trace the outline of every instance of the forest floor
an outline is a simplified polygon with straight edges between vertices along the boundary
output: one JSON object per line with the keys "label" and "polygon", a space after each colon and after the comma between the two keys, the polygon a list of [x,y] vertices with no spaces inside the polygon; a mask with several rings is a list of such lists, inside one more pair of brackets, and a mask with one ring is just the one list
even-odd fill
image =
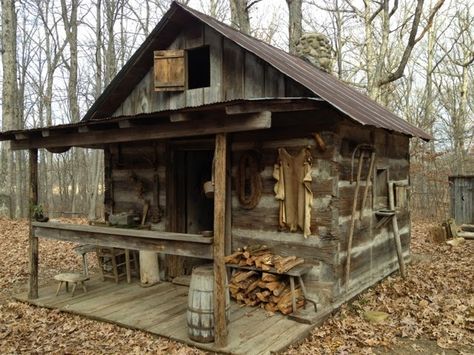
{"label": "forest floor", "polygon": [[[426,354],[474,354],[474,241],[468,241],[460,246],[436,245],[427,240],[427,232],[431,223],[414,221],[412,235],[412,262],[408,267],[408,276],[405,281],[396,273],[359,295],[351,302],[343,306],[321,326],[314,329],[310,336],[300,344],[288,350],[288,354],[350,354],[354,353],[399,354],[413,353]],[[203,353],[196,349],[143,332],[129,330],[118,326],[91,320],[78,316],[28,305],[14,300],[11,295],[25,290],[28,268],[27,252],[28,226],[25,221],[13,221],[0,218],[0,252],[2,256],[0,278],[0,353],[81,353],[88,354],[105,353],[110,354],[119,353],[188,354]],[[50,282],[52,276],[62,271],[81,268],[81,260],[72,250],[73,244],[44,240],[40,240],[40,282]],[[376,324],[364,320],[364,313],[371,310],[382,311],[388,313],[388,319]]]}

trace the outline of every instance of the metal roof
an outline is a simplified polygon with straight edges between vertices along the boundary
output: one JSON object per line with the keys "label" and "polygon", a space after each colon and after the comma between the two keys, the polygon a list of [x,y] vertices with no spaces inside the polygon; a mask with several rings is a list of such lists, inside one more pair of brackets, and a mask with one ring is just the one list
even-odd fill
{"label": "metal roof", "polygon": [[302,59],[238,31],[223,23],[209,16],[176,2],[172,4],[188,12],[226,37],[273,66],[281,72],[305,87],[360,124],[383,128],[429,140],[431,136],[422,130],[397,116],[364,94],[342,82],[334,76],[319,69]]}
{"label": "metal roof", "polygon": [[167,47],[181,29],[194,21],[199,21],[209,26],[225,37],[257,56],[325,101],[351,119],[363,125],[369,125],[402,133],[411,136],[416,136],[426,140],[433,139],[430,135],[397,116],[362,93],[342,82],[334,76],[319,69],[302,59],[252,37],[244,34],[213,18],[179,3],[174,1],[168,11],[143,43],[91,107],[82,120],[83,122],[99,118],[110,117],[117,108],[149,70],[153,63],[153,50]]}

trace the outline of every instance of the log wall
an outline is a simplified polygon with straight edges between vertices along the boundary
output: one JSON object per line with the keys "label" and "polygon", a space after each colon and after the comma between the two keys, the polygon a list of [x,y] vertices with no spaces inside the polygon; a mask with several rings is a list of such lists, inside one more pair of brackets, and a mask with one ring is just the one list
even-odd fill
{"label": "log wall", "polygon": [[[383,130],[342,123],[334,113],[323,111],[287,115],[281,114],[274,118],[272,127],[270,131],[235,134],[232,146],[232,174],[235,179],[240,156],[247,150],[254,149],[262,155],[261,172],[263,191],[259,204],[250,211],[241,207],[236,194],[234,182],[232,193],[232,249],[250,244],[266,244],[282,255],[298,255],[314,266],[306,281],[310,295],[322,304],[337,303],[373,284],[398,268],[396,252],[390,223],[376,230],[377,217],[373,213],[376,194],[375,184],[370,183],[363,218],[359,220],[360,207],[369,165],[369,158],[364,162],[361,186],[358,201],[357,218],[351,255],[351,279],[347,293],[343,284],[347,245],[355,183],[351,183],[351,162],[352,152],[358,144],[373,144],[376,150],[375,170],[387,168],[389,179],[408,183],[409,163],[408,149],[409,141],[407,137],[389,133]],[[312,236],[305,239],[301,232],[291,233],[279,230],[278,221],[279,205],[274,196],[273,166],[277,160],[278,148],[285,147],[291,155],[308,146],[311,150],[313,160],[312,179],[313,202],[312,219]],[[408,206],[401,209],[398,215],[402,245],[405,257],[409,259],[410,225]],[[325,151],[320,151],[311,132],[319,132],[327,146]],[[356,173],[358,159],[354,160],[354,177]],[[333,120],[334,124],[322,123]]]}
{"label": "log wall", "polygon": [[[378,219],[372,212],[383,206],[377,206],[383,199],[376,194],[385,194],[388,190],[384,187],[387,178],[409,184],[409,138],[398,134],[393,134],[381,129],[367,128],[347,123],[340,126],[339,131],[341,142],[341,149],[337,159],[339,174],[338,222],[340,235],[339,240],[339,263],[336,274],[337,283],[335,291],[339,299],[347,299],[354,295],[398,269],[397,257],[391,222],[380,228],[375,228]],[[374,145],[376,153],[375,172],[381,172],[385,170],[384,175],[376,176],[369,185],[367,201],[360,220],[362,196],[365,188],[369,164],[369,158],[364,160],[356,216],[356,221],[351,253],[351,268],[349,285],[347,293],[343,284],[347,254],[347,245],[350,226],[351,212],[356,182],[351,183],[351,164],[356,179],[358,159],[351,162],[352,153],[356,146],[362,143]],[[405,204],[397,214],[404,259],[409,260],[410,228],[409,204]],[[400,192],[408,198],[407,189],[403,188]]]}
{"label": "log wall", "polygon": [[117,144],[109,147],[110,155],[110,167],[106,166],[106,176],[110,168],[109,186],[113,203],[113,212],[116,213],[133,211],[141,215],[145,201],[150,202],[150,209],[148,213],[148,222],[150,219],[153,203],[154,175],[158,173],[159,191],[159,205],[162,211],[161,222],[153,226],[154,229],[165,231],[166,221],[165,209],[166,205],[166,147],[164,143],[156,142],[141,142],[143,143],[123,144]]}
{"label": "log wall", "polygon": [[[338,264],[339,235],[338,212],[336,204],[338,191],[338,173],[336,161],[340,143],[336,131],[337,117],[329,111],[322,110],[311,112],[273,115],[272,129],[267,131],[235,134],[233,138],[232,151],[232,175],[235,180],[240,158],[245,151],[256,150],[261,156],[261,174],[263,190],[261,198],[257,206],[250,210],[242,208],[238,199],[234,181],[232,188],[232,249],[251,244],[264,244],[270,246],[275,253],[285,256],[294,255],[304,258],[306,262],[313,265],[313,269],[307,277],[305,283],[311,298],[315,298],[321,303],[330,303],[334,295],[334,279]],[[275,180],[272,175],[274,166],[277,160],[278,148],[285,148],[292,156],[305,147],[309,147],[313,158],[312,173],[313,206],[312,213],[312,235],[305,239],[302,232],[291,233],[279,230],[278,216],[279,212],[279,203],[275,198],[274,190]],[[312,132],[319,132],[326,145],[326,151],[319,150]]]}

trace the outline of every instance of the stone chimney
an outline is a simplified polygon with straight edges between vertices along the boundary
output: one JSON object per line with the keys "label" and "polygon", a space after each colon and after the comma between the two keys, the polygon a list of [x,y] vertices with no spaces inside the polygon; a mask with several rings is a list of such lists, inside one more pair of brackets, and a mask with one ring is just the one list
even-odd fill
{"label": "stone chimney", "polygon": [[307,33],[303,34],[296,46],[296,55],[304,59],[320,69],[330,73],[332,72],[334,52],[329,39],[324,34],[318,33]]}

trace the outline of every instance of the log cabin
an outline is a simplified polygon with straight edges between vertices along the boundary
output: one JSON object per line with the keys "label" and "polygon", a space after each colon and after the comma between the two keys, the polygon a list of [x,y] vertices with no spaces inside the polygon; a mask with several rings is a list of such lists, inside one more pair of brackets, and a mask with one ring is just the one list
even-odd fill
{"label": "log cabin", "polygon": [[[211,262],[214,267],[214,343],[206,346],[152,327],[144,329],[211,350],[235,353],[275,351],[308,334],[309,330],[340,305],[397,270],[410,260],[409,143],[413,136],[429,141],[430,136],[326,72],[299,58],[242,33],[210,17],[174,1],[169,11],[78,123],[0,133],[0,140],[10,140],[12,150],[26,149],[30,152],[30,204],[38,204],[37,162],[39,148],[58,154],[74,147],[104,150],[104,198],[105,220],[117,214],[134,212],[150,226],[149,231],[99,226],[67,226],[49,222],[32,222],[30,236],[30,274],[28,302],[49,306],[38,288],[38,239],[46,238],[135,250],[159,262],[142,264],[155,268],[163,282],[191,273],[193,266]],[[253,345],[252,352],[240,339],[247,324],[227,323],[225,314],[226,270],[224,257],[248,245],[267,245],[275,255],[301,257],[309,269],[303,276],[307,297],[317,304],[317,315],[308,326],[283,318],[268,323],[268,330],[251,332],[245,342]],[[203,186],[209,182],[210,190],[205,192]],[[277,182],[284,193],[278,195]],[[185,328],[184,317],[178,326]]]}

